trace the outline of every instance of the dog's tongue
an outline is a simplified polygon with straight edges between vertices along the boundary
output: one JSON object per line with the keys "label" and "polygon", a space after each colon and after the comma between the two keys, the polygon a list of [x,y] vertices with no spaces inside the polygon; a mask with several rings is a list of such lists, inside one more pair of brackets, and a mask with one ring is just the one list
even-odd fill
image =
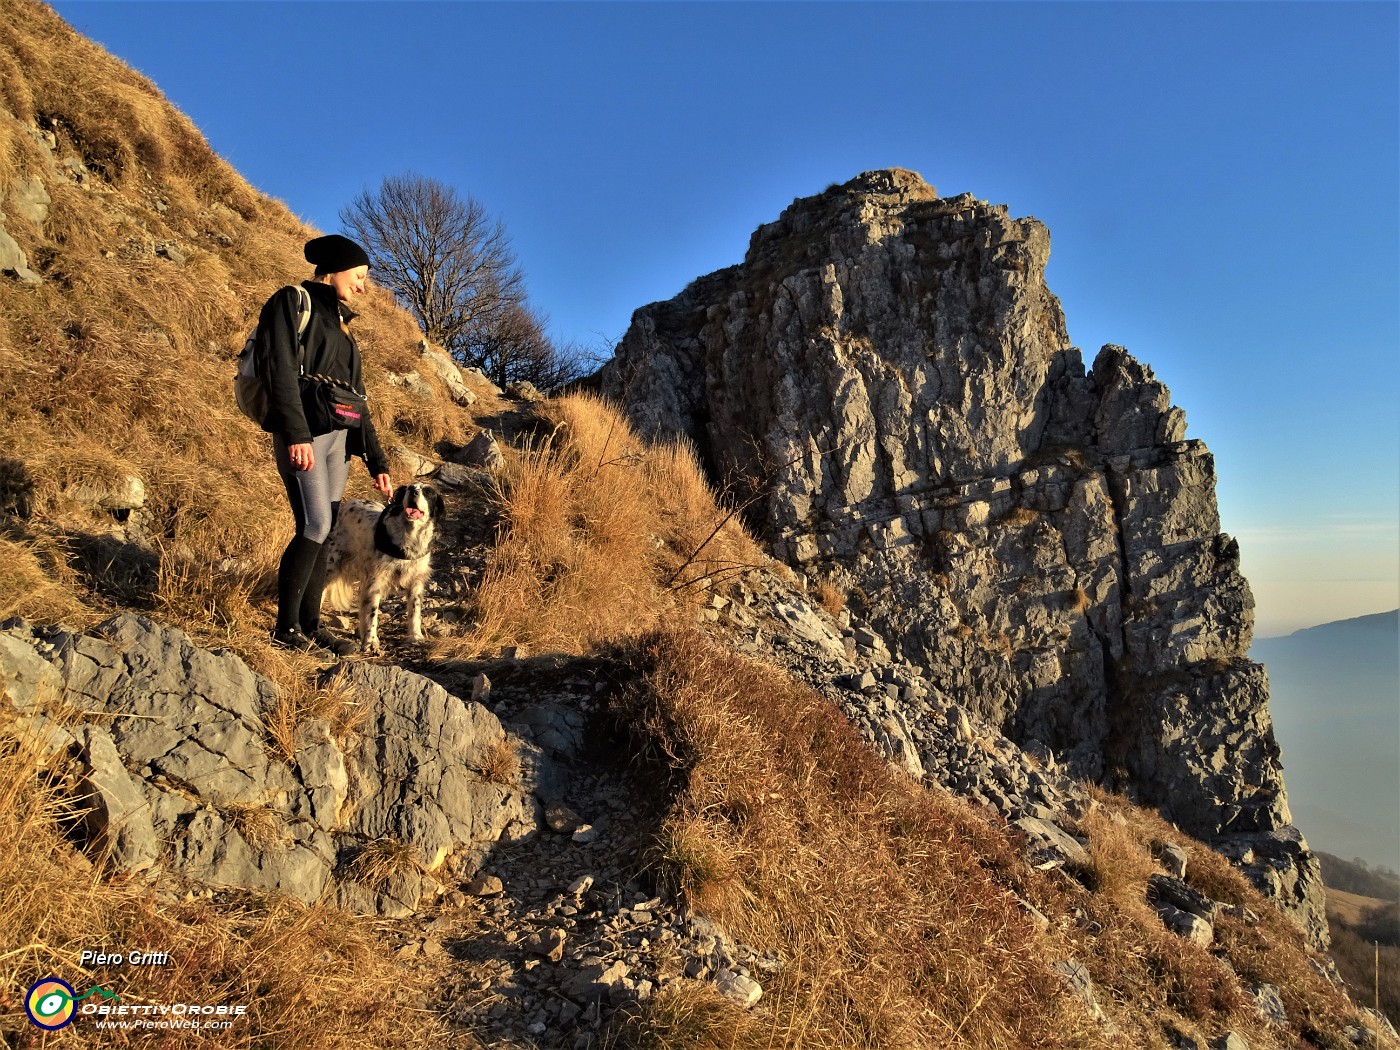
{"label": "dog's tongue", "polygon": [[424,512],[420,509],[412,507],[406,507],[404,513],[411,520],[418,520],[424,516]]}

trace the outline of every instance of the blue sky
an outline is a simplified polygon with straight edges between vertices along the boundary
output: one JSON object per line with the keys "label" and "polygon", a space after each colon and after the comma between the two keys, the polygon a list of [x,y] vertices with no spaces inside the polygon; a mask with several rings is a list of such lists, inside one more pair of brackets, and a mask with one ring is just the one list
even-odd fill
{"label": "blue sky", "polygon": [[340,206],[387,175],[413,170],[470,192],[507,225],[535,301],[560,339],[604,344],[621,336],[635,307],[672,296],[694,277],[741,260],[750,233],[793,200],[875,167],[916,169],[948,196],[966,191],[1047,223],[1054,243],[1047,277],[1089,362],[1103,342],[1120,343],[1153,367],[1216,456],[1223,527],[1239,537],[1263,636],[1400,606],[1400,5],[1393,3],[741,3],[167,2],[59,0],[60,15],[152,79],[253,184],[323,230],[335,230]]}

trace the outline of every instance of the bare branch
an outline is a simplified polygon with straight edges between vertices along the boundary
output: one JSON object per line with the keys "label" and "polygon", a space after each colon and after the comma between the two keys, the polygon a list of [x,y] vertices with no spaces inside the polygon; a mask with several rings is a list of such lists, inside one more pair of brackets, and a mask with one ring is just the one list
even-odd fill
{"label": "bare branch", "polygon": [[549,390],[587,374],[592,359],[574,347],[556,348],[546,334],[546,318],[527,305],[524,278],[513,254],[504,224],[490,217],[480,202],[432,179],[411,173],[386,178],[377,190],[363,192],[339,212],[345,231],[367,249],[374,279],[389,289],[403,306],[413,313],[426,337],[466,365],[478,368],[500,386],[523,379]]}

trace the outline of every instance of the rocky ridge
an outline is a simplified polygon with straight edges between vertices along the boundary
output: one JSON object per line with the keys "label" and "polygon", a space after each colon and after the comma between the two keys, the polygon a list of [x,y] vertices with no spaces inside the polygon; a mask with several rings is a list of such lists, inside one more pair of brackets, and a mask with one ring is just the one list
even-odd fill
{"label": "rocky ridge", "polygon": [[[276,711],[276,692],[230,652],[199,649],[181,632],[123,613],[88,634],[11,622],[0,629],[0,680],[6,733],[35,735],[85,817],[77,836],[95,863],[152,881],[163,894],[275,890],[387,917],[386,945],[404,967],[423,967],[439,982],[439,1001],[427,1004],[493,1044],[577,1049],[595,1045],[614,1014],[681,982],[705,982],[742,1007],[763,1013],[765,984],[791,960],[744,943],[657,886],[647,872],[662,801],[617,761],[607,710],[610,693],[628,672],[605,659],[507,653],[494,660],[420,661],[394,626],[385,633],[395,663],[354,660],[326,670],[322,681],[373,710],[365,717],[312,719],[296,734],[294,758],[276,755],[267,728]],[[696,620],[721,643],[790,671],[837,705],[892,764],[916,780],[945,786],[1019,831],[1027,863],[1076,871],[1085,864],[1084,844],[1067,829],[1095,805],[1047,748],[1023,748],[937,690],[923,668],[898,659],[873,625],[848,608],[833,616],[816,599],[812,581],[775,563],[713,586]],[[437,551],[428,622],[454,620],[459,596],[447,582],[479,570],[494,522],[475,494],[487,468],[450,469],[451,461],[433,466],[453,513],[447,541]],[[1168,844],[1149,895],[1165,926],[1184,937],[1208,944],[1218,905],[1185,886],[1186,852]],[[1066,962],[1063,981],[1112,1032],[1085,968]],[[405,843],[411,852],[378,878],[359,862],[375,843]],[[504,434],[528,430],[530,411],[525,403],[494,420]],[[71,717],[58,722],[41,712],[54,695],[64,697]],[[1251,993],[1265,1006],[1279,997],[1267,984]],[[488,755],[496,744],[508,744],[506,768]],[[1034,922],[1050,921],[1022,902]],[[1204,1046],[1182,1035],[1179,1046]]]}
{"label": "rocky ridge", "polygon": [[[642,308],[599,381],[646,436],[688,436],[716,478],[752,504],[752,518],[782,560],[847,592],[898,668],[916,669],[930,696],[983,720],[1030,753],[1049,753],[1071,775],[1120,789],[1231,855],[1320,945],[1326,940],[1320,867],[1291,823],[1262,667],[1247,660],[1254,610],[1234,539],[1220,532],[1213,459],[1203,443],[1185,438],[1185,415],[1150,369],[1119,347],[1105,346],[1087,373],[1043,276],[1050,242],[1044,225],[967,195],[943,199],[911,171],[874,171],[795,204],[754,234],[744,263],[698,279],[673,300]],[[921,718],[920,700],[892,698],[890,716]]]}

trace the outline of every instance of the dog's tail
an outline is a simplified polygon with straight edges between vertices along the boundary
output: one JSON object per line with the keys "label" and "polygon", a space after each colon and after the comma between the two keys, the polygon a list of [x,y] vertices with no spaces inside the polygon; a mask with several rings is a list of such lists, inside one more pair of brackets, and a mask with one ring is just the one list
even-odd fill
{"label": "dog's tail", "polygon": [[354,582],[345,575],[336,575],[328,580],[323,593],[322,608],[338,612],[347,612],[354,611],[357,607],[357,589]]}
{"label": "dog's tail", "polygon": [[322,608],[338,612],[354,611],[358,606],[358,598],[359,582],[351,571],[352,559],[347,558],[339,545],[332,544],[328,559],[325,584],[322,600]]}

